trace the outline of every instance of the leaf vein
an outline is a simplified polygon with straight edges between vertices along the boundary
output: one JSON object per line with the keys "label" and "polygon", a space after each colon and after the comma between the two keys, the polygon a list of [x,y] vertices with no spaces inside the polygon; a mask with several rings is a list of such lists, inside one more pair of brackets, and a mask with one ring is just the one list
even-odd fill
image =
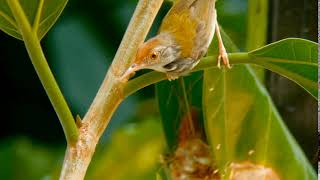
{"label": "leaf vein", "polygon": [[292,52],[294,60],[298,60],[297,59],[295,52],[295,49],[294,44],[295,46],[294,41],[291,42]]}
{"label": "leaf vein", "polygon": [[[270,57],[256,57],[253,59],[260,60],[258,59],[263,60],[269,62],[275,62],[284,63],[297,64],[301,64],[313,66],[317,66],[317,63],[315,63],[304,61],[288,60],[276,58]],[[259,66],[259,61],[252,61],[253,64],[258,64]]]}
{"label": "leaf vein", "polygon": [[9,17],[9,16],[4,13],[5,12],[0,11],[0,16],[1,16],[6,20],[13,26],[17,29],[17,26],[14,20]]}
{"label": "leaf vein", "polygon": [[44,19],[40,22],[39,27],[40,27],[48,20],[53,16],[59,11],[60,11],[62,7],[64,7],[65,4],[63,4],[59,7]]}
{"label": "leaf vein", "polygon": [[265,144],[264,152],[264,156],[263,160],[265,164],[268,159],[267,158],[267,154],[269,146],[270,134],[272,120],[271,117],[271,103],[269,98],[267,98],[268,100],[267,99],[268,103],[268,116],[267,120],[268,119],[266,132],[265,141],[266,141]]}
{"label": "leaf vein", "polygon": [[[229,139],[227,130],[228,124],[228,119],[226,111],[226,103],[225,103],[227,95],[225,94],[227,94],[226,89],[227,88],[226,81],[226,71],[227,70],[223,69],[223,98],[223,106],[224,122],[224,135],[225,133],[224,138],[225,148],[225,152],[227,156],[229,155],[229,150],[227,150],[231,147],[228,147],[228,137]],[[228,158],[230,157],[226,157],[229,160]]]}
{"label": "leaf vein", "polygon": [[38,8],[36,14],[33,25],[33,29],[35,33],[36,32],[38,31],[40,19],[43,7],[44,1],[45,0],[40,0]]}

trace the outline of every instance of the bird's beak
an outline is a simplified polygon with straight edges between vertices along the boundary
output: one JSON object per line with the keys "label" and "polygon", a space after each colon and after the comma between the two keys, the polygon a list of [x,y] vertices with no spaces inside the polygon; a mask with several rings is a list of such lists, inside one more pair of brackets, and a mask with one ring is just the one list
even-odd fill
{"label": "bird's beak", "polygon": [[131,74],[135,72],[141,68],[136,64],[132,64],[126,71],[122,76],[121,78],[123,81],[129,79]]}

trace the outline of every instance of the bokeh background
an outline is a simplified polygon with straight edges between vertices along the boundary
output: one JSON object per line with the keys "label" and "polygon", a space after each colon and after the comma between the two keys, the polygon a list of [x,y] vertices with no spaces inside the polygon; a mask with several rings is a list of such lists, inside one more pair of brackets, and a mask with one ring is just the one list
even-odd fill
{"label": "bokeh background", "polygon": [[[61,126],[53,109],[32,66],[22,41],[17,40],[0,31],[0,71],[1,93],[0,158],[0,179],[55,179],[59,174],[66,144]],[[84,116],[99,87],[119,45],[138,0],[119,0],[115,1],[105,0],[96,1],[70,0],[66,8],[57,22],[42,41],[44,51],[57,80],[71,108],[74,115]],[[87,179],[124,179],[129,176],[133,179],[155,179],[155,173],[162,167],[158,163],[159,155],[165,148],[161,124],[154,93],[154,87],[150,86],[138,92],[124,101],[114,115],[109,126],[100,141],[96,154],[88,172]],[[265,79],[266,85],[274,101],[287,125],[313,165],[317,165],[317,102],[299,87],[286,79],[267,71]],[[268,43],[288,37],[299,37],[317,41],[317,2],[312,0],[270,0],[269,6]],[[241,49],[245,49],[245,38],[251,35],[246,33],[248,8],[246,0],[219,0],[217,4],[219,23]],[[150,33],[149,37],[155,34],[163,16],[170,7],[170,3],[165,3],[158,16]]]}

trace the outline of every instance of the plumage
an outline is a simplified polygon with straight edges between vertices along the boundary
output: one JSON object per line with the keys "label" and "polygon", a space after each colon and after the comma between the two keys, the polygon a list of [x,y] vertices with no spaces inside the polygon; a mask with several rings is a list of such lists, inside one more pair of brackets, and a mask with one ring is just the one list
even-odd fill
{"label": "plumage", "polygon": [[[163,20],[157,36],[153,37],[142,45],[137,52],[136,58],[133,64],[123,76],[128,76],[131,72],[146,68],[166,73],[169,80],[175,79],[182,75],[184,75],[192,69],[206,53],[213,38],[215,30],[220,31],[216,26],[217,25],[215,5],[215,0],[177,0],[167,14]],[[228,66],[228,62],[225,50],[223,44],[219,40],[220,56],[224,61]]]}
{"label": "plumage", "polygon": [[215,0],[178,0],[176,2],[163,20],[160,29],[160,33],[165,33],[163,32],[171,33],[178,44],[180,44],[182,53],[182,58],[191,57],[194,59],[200,59],[199,54],[203,54],[206,52],[200,52],[207,49],[212,39],[214,34],[216,14],[215,11]]}

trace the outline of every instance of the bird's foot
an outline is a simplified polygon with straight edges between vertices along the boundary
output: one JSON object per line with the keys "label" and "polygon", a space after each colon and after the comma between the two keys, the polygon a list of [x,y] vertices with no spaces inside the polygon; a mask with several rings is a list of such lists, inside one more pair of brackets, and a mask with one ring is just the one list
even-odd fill
{"label": "bird's foot", "polygon": [[218,64],[217,63],[218,68],[221,68],[220,63],[222,58],[223,61],[223,64],[229,69],[231,68],[228,57],[228,55],[224,46],[221,35],[220,30],[220,28],[217,21],[216,22],[216,27],[215,25],[216,31],[218,42],[219,49]]}
{"label": "bird's foot", "polygon": [[175,74],[170,73],[166,73],[167,79],[170,81],[175,80],[179,78],[180,77]]}
{"label": "bird's foot", "polygon": [[219,53],[217,66],[220,70],[221,66],[221,61],[222,59],[223,63],[225,66],[226,67],[229,69],[231,68],[231,66],[229,62],[228,55],[224,47],[221,47]]}

